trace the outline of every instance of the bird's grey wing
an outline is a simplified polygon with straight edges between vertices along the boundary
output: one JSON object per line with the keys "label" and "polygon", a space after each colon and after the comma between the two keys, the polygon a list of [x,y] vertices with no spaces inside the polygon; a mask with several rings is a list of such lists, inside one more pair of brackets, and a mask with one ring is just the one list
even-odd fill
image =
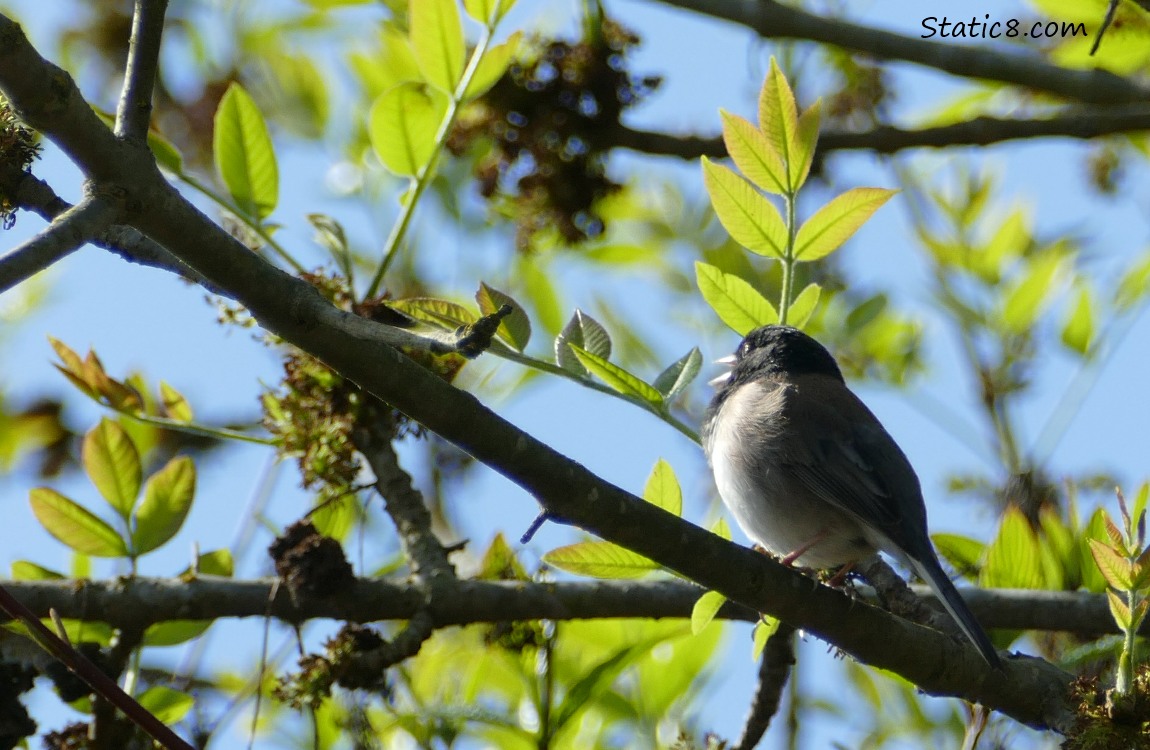
{"label": "bird's grey wing", "polygon": [[809,388],[812,392],[788,400],[784,413],[790,425],[781,441],[780,459],[784,469],[815,495],[882,533],[906,552],[917,555],[926,539],[926,519],[919,482],[908,460],[893,439],[858,398],[838,384],[837,388],[821,388],[822,383],[809,381],[798,388]]}

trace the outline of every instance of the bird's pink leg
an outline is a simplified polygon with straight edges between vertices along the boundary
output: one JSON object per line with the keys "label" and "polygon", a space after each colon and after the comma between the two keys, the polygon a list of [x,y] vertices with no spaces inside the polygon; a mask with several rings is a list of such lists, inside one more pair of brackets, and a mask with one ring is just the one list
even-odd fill
{"label": "bird's pink leg", "polygon": [[825,539],[827,535],[827,531],[822,531],[812,539],[797,549],[784,556],[781,560],[782,564],[789,567],[793,566],[794,562],[817,544]]}

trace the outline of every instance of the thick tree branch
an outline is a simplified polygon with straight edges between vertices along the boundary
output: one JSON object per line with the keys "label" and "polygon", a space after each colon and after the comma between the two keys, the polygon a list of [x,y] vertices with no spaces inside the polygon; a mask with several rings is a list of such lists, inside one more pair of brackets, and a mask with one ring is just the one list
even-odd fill
{"label": "thick tree branch", "polygon": [[[121,629],[141,631],[153,624],[174,619],[272,617],[292,624],[320,618],[362,623],[409,619],[423,607],[423,593],[408,583],[364,578],[340,596],[316,598],[289,592],[272,579],[240,580],[202,576],[192,580],[152,578],[76,581],[6,581],[7,590],[42,618],[53,608],[64,617],[102,621]],[[677,581],[589,581],[546,583],[463,581],[453,584],[449,596],[436,600],[430,607],[435,627],[515,620],[662,617],[689,618],[701,588]],[[991,629],[1061,631],[1093,636],[1118,633],[1104,595],[1081,592],[963,589],[963,595],[982,624]],[[751,622],[759,619],[756,610],[730,602],[721,609],[718,618]],[[912,590],[926,598],[933,596],[928,588],[916,585]],[[865,588],[859,590],[865,601],[875,601],[874,593]],[[1149,621],[1142,628],[1143,634],[1150,635]]]}
{"label": "thick tree branch", "polygon": [[[119,256],[126,261],[171,272],[207,288],[214,293],[218,293],[203,276],[174,256],[164,248],[131,227],[117,224],[109,227],[91,239],[91,243]],[[66,211],[72,208],[72,204],[58,196],[48,184],[29,173],[11,166],[0,165],[0,191],[10,196],[14,206],[35,213],[45,220],[51,222]]]}
{"label": "thick tree branch", "polygon": [[665,4],[741,24],[750,28],[765,38],[788,38],[824,43],[885,59],[905,61],[937,69],[957,76],[1004,82],[1092,104],[1118,104],[1142,102],[1150,98],[1150,89],[1125,78],[1100,70],[1073,70],[1046,63],[1037,57],[980,47],[909,37],[837,19],[822,17],[768,0],[658,0]]}
{"label": "thick tree branch", "polygon": [[[1108,135],[1150,130],[1150,107],[1142,104],[1087,111],[1073,109],[1047,118],[1025,119],[1010,119],[983,117],[949,125],[917,129],[904,129],[883,125],[864,132],[826,132],[819,135],[818,152],[823,153],[844,150],[868,150],[880,153],[894,153],[908,148],[929,147],[939,148],[968,145],[987,145],[1014,140],[1047,137],[1061,137],[1087,139]],[[704,156],[717,157],[728,156],[721,137],[680,136],[620,127],[611,141],[615,146],[650,154],[673,156],[691,160]]]}
{"label": "thick tree branch", "polygon": [[116,114],[115,133],[118,137],[145,141],[150,126],[153,90],[158,71],[164,18],[168,0],[135,0],[134,13],[123,87]]}
{"label": "thick tree branch", "polygon": [[64,212],[47,227],[35,236],[0,258],[0,295],[8,290],[77,250],[109,227],[116,213],[112,203],[102,198],[89,196],[76,206]]}
{"label": "thick tree branch", "polygon": [[[59,70],[39,59],[14,23],[0,15],[0,88],[32,125],[60,144],[86,170],[122,187],[141,208],[129,221],[239,300],[265,328],[321,360],[346,377],[498,471],[536,497],[548,514],[629,548],[740,603],[771,614],[824,639],[866,663],[897,672],[930,693],[960,697],[987,705],[1027,724],[1065,730],[1073,719],[1066,695],[1071,676],[1038,658],[1009,658],[1002,673],[989,669],[974,649],[939,632],[910,623],[813,582],[797,572],[692,525],[612,485],[487,409],[473,395],[456,389],[390,347],[357,337],[350,329],[351,319],[363,321],[330,305],[316,289],[268,264],[218,227],[166,182],[142,144],[136,148],[110,137],[82,143],[91,118],[71,105],[54,112],[37,107],[39,92]],[[58,98],[66,103],[82,98],[73,90]]]}

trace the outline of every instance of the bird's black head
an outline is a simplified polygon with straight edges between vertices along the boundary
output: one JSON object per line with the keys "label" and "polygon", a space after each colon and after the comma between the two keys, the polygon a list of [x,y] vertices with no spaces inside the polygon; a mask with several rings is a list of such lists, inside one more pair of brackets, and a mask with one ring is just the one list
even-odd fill
{"label": "bird's black head", "polygon": [[830,376],[842,382],[843,377],[835,360],[825,347],[798,329],[787,326],[770,325],[758,328],[748,333],[736,350],[731,382],[744,382],[772,375],[794,376],[819,374]]}

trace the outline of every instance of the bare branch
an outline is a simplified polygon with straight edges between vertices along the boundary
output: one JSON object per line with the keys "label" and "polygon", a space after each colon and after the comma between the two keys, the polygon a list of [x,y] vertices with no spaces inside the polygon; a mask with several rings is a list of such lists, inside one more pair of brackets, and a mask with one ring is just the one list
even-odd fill
{"label": "bare branch", "polygon": [[778,709],[783,691],[795,662],[795,651],[794,646],[795,628],[785,623],[780,623],[778,629],[767,642],[761,656],[757,687],[740,739],[734,746],[734,750],[753,750],[760,742]]}
{"label": "bare branch", "polygon": [[134,13],[123,87],[116,114],[115,134],[122,138],[145,140],[150,126],[153,90],[158,70],[165,13],[168,0],[135,0]]}
{"label": "bare branch", "polygon": [[[117,255],[129,262],[169,271],[218,293],[204,277],[156,243],[132,227],[114,224],[91,239],[90,243]],[[0,192],[10,196],[13,204],[22,209],[35,213],[45,220],[51,222],[66,211],[72,208],[72,204],[58,196],[48,184],[29,173],[10,166],[0,165]]]}
{"label": "bare branch", "polygon": [[80,248],[100,232],[106,230],[117,213],[111,203],[100,198],[88,197],[76,206],[66,211],[39,233],[0,259],[0,295]]}
{"label": "bare branch", "polygon": [[930,41],[854,24],[846,21],[818,16],[769,0],[658,0],[666,4],[738,23],[750,28],[765,38],[789,38],[824,43],[885,59],[906,61],[937,69],[957,76],[1004,82],[1092,104],[1119,104],[1146,101],[1150,96],[1150,90],[1132,81],[1102,70],[1072,70],[1047,63],[1036,57],[973,46]]}
{"label": "bare branch", "polygon": [[[1150,130],[1150,108],[1141,104],[1097,110],[1072,109],[1051,117],[1024,120],[983,117],[949,125],[918,129],[904,129],[883,125],[864,132],[827,132],[820,135],[818,145],[819,153],[843,150],[868,150],[880,153],[894,153],[908,148],[925,147],[947,147],[965,145],[986,145],[1013,140],[1046,137],[1062,137],[1086,139],[1115,134]],[[678,136],[663,133],[620,128],[614,134],[613,145],[649,154],[674,156],[689,160],[704,156],[719,158],[728,155],[720,137]]]}

